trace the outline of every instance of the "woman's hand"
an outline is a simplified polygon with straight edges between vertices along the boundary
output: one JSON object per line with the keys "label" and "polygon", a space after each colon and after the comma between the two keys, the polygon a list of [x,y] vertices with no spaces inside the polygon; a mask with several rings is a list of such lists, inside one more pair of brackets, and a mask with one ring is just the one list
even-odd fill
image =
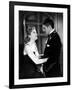
{"label": "woman's hand", "polygon": [[39,54],[39,58],[40,58],[45,55],[43,54]]}
{"label": "woman's hand", "polygon": [[38,55],[43,56],[45,54],[40,54]]}

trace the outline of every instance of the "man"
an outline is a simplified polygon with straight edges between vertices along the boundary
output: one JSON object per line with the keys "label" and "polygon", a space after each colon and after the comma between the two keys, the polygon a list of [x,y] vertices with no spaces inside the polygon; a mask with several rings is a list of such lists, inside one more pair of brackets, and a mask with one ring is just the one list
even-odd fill
{"label": "man", "polygon": [[57,77],[61,76],[60,69],[60,63],[59,59],[61,47],[61,43],[60,38],[54,27],[54,23],[52,19],[48,18],[44,21],[43,26],[43,31],[47,32],[45,33],[48,34],[48,38],[45,48],[44,52],[44,56],[42,57],[48,58],[47,62],[43,65],[43,67],[46,77]]}

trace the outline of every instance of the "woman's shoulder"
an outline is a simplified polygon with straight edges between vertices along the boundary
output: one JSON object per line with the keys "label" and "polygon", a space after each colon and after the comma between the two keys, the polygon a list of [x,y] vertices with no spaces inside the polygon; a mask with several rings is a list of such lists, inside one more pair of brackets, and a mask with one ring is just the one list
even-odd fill
{"label": "woman's shoulder", "polygon": [[26,43],[24,47],[25,49],[29,48],[27,49],[31,48],[32,44],[31,46],[30,43]]}
{"label": "woman's shoulder", "polygon": [[24,45],[31,45],[31,42],[28,42]]}
{"label": "woman's shoulder", "polygon": [[25,45],[25,49],[28,50],[28,49],[32,51],[34,51],[36,46],[35,47],[35,43],[30,44],[32,43],[28,43],[26,44]]}
{"label": "woman's shoulder", "polygon": [[29,47],[29,43],[25,43],[27,44],[24,44],[24,47]]}
{"label": "woman's shoulder", "polygon": [[28,43],[24,44],[24,55],[28,54],[27,53],[28,50],[29,52],[30,48],[30,47]]}
{"label": "woman's shoulder", "polygon": [[24,45],[26,46],[33,46],[37,44],[35,43],[33,43],[29,42]]}

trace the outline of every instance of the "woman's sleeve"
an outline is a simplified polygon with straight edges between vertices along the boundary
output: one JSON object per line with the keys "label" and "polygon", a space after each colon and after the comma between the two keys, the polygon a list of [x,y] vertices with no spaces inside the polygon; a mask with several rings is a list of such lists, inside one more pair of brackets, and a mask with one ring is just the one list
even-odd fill
{"label": "woman's sleeve", "polygon": [[26,45],[25,48],[25,50],[28,55],[32,60],[35,64],[39,64],[44,63],[44,60],[40,59],[36,56],[35,55],[33,51],[31,50],[33,49],[28,46],[30,45]]}

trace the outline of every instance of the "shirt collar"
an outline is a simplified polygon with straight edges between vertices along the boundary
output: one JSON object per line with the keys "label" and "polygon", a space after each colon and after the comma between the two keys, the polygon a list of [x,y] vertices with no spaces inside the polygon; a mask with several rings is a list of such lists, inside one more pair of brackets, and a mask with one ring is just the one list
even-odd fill
{"label": "shirt collar", "polygon": [[49,33],[52,34],[50,33],[54,32],[55,29],[51,29],[53,30]]}

